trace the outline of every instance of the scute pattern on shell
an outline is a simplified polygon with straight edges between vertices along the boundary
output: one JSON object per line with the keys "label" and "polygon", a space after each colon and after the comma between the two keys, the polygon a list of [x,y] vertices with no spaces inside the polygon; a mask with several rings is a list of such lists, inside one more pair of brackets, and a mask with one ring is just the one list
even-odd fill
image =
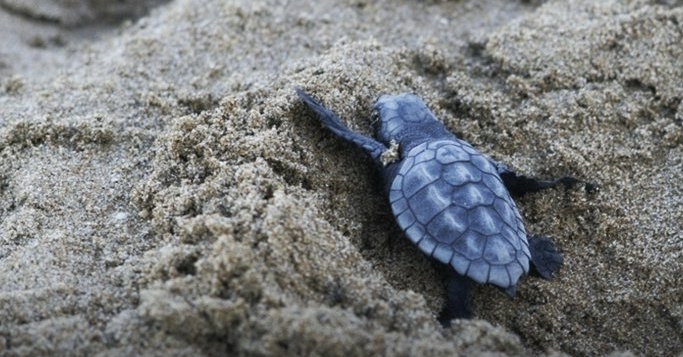
{"label": "scute pattern on shell", "polygon": [[421,143],[407,153],[390,188],[389,197],[393,213],[407,237],[423,251],[439,261],[450,265],[459,273],[481,283],[489,283],[505,288],[515,285],[522,274],[528,273],[530,256],[526,233],[517,208],[489,159],[481,154],[464,141],[457,139]]}

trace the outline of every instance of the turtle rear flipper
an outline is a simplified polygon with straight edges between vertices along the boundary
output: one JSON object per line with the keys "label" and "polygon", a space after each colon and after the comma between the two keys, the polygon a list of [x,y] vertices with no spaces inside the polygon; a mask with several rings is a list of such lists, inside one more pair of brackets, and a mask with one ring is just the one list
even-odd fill
{"label": "turtle rear flipper", "polygon": [[469,298],[469,291],[471,282],[469,278],[453,272],[450,275],[446,288],[446,302],[438,317],[439,322],[440,322],[444,328],[450,326],[452,319],[457,318],[469,319],[473,316]]}
{"label": "turtle rear flipper", "polygon": [[301,100],[311,109],[316,112],[321,123],[328,129],[341,138],[352,143],[361,148],[368,153],[376,163],[381,165],[380,156],[388,149],[385,145],[375,139],[358,134],[352,131],[345,125],[341,121],[336,114],[323,106],[299,88],[294,88]]}
{"label": "turtle rear flipper", "polygon": [[552,241],[546,237],[536,236],[530,236],[528,239],[532,265],[534,271],[544,279],[550,279],[553,273],[559,269],[563,262],[563,258],[561,254],[557,249]]}

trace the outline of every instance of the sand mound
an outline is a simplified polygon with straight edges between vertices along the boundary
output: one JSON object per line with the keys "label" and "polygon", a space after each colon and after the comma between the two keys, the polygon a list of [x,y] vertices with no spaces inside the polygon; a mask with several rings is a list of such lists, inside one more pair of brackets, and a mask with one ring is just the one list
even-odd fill
{"label": "sand mound", "polygon": [[[583,355],[619,354],[668,355],[683,352],[683,68],[683,7],[675,2],[573,2],[325,1],[315,3],[275,1],[173,1],[133,20],[158,1],[124,4],[108,11],[104,2],[45,1],[21,2],[0,0],[0,25],[8,38],[0,49],[0,356],[157,355],[341,356],[358,355]],[[551,282],[524,278],[514,301],[490,287],[477,287],[472,296],[476,318],[442,330],[435,317],[443,301],[443,280],[435,266],[400,235],[369,159],[323,130],[291,90],[300,85],[339,114],[353,129],[370,134],[370,103],[380,94],[410,91],[420,95],[451,130],[486,153],[528,175],[551,177],[572,174],[600,185],[593,195],[581,188],[552,190],[518,199],[529,232],[550,235],[565,254],[565,266]]]}

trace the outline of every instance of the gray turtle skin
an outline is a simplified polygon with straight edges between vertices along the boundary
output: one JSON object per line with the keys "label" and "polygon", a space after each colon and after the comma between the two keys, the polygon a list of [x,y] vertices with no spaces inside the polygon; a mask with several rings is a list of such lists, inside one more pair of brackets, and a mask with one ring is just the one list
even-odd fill
{"label": "gray turtle skin", "polygon": [[[562,265],[562,256],[548,238],[527,236],[521,216],[510,194],[533,192],[561,184],[570,185],[580,181],[570,177],[549,181],[539,180],[518,175],[479,152],[466,142],[457,138],[442,125],[420,99],[412,94],[384,95],[376,100],[374,107],[379,119],[375,139],[354,133],[343,124],[336,115],[296,87],[298,95],[309,108],[316,112],[321,123],[336,135],[363,149],[374,161],[382,173],[392,211],[398,225],[409,239],[424,253],[438,261],[451,267],[454,271],[447,285],[447,301],[439,320],[446,325],[454,318],[471,317],[468,299],[468,281],[497,286],[512,297],[520,277],[530,272],[530,265],[542,277],[547,279]],[[393,143],[398,143],[400,158],[386,166],[380,158]]]}

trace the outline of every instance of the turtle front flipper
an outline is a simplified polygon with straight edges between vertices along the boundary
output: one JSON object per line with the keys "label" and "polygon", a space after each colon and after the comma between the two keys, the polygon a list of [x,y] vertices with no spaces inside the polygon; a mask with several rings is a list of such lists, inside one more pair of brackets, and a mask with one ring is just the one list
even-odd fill
{"label": "turtle front flipper", "polygon": [[446,287],[446,302],[438,317],[438,321],[445,327],[450,326],[452,319],[457,318],[469,319],[473,316],[469,298],[469,292],[471,283],[470,279],[454,272],[451,272]]}
{"label": "turtle front flipper", "polygon": [[301,100],[311,109],[316,112],[321,123],[328,129],[341,138],[352,143],[366,151],[371,158],[377,163],[381,165],[380,156],[387,150],[386,146],[375,139],[358,134],[352,131],[345,125],[341,121],[336,114],[323,106],[299,88],[294,88]]}
{"label": "turtle front flipper", "polygon": [[504,165],[491,160],[498,172],[504,184],[510,193],[517,196],[540,191],[544,189],[555,187],[561,184],[567,187],[569,187],[579,183],[585,184],[586,189],[589,193],[596,188],[594,184],[581,180],[571,176],[566,176],[553,180],[543,180],[520,175],[509,169]]}
{"label": "turtle front flipper", "polygon": [[544,279],[550,279],[553,273],[559,269],[563,262],[563,258],[561,254],[557,249],[552,241],[546,237],[536,236],[530,236],[528,239],[532,265],[533,269]]}

